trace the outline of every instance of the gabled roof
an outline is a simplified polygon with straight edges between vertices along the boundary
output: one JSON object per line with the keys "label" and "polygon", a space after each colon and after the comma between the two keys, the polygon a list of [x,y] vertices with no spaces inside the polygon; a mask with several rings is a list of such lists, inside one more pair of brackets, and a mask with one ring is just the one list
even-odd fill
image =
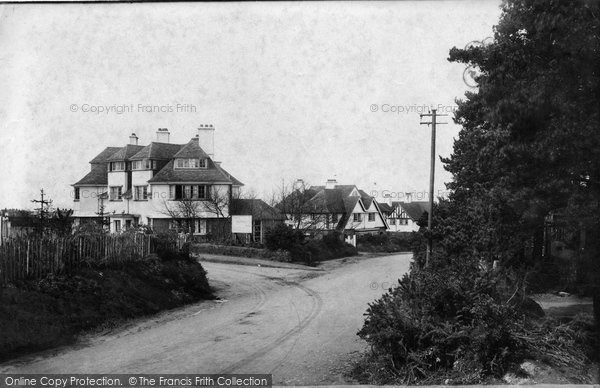
{"label": "gabled roof", "polygon": [[255,220],[279,220],[284,221],[286,217],[273,207],[270,206],[261,199],[233,199],[231,204],[230,211],[231,215],[252,215]]}
{"label": "gabled roof", "polygon": [[130,160],[155,159],[170,159],[184,147],[183,145],[177,144],[153,142],[148,145],[144,147],[130,158]]}
{"label": "gabled roof", "polygon": [[109,157],[121,149],[121,147],[107,147],[99,154],[90,161],[90,163],[94,164],[95,163],[105,163]]}
{"label": "gabled roof", "polygon": [[145,147],[141,145],[136,145],[128,144],[120,149],[109,157],[106,161],[110,162],[113,161],[128,161],[131,157]]}
{"label": "gabled roof", "polygon": [[401,207],[405,211],[409,218],[416,222],[420,219],[423,213],[429,211],[429,203],[425,201],[415,201],[411,202],[393,202],[392,205]]}
{"label": "gabled roof", "polygon": [[108,184],[108,180],[107,167],[106,163],[91,163],[91,171],[80,180],[72,185],[75,186],[91,185],[96,186],[105,186]]}
{"label": "gabled roof", "polygon": [[370,208],[373,201],[373,198],[366,193],[362,190],[358,190],[364,205],[365,205],[365,208]]}
{"label": "gabled roof", "polygon": [[[333,213],[342,214],[338,223],[337,228],[343,228],[346,224],[356,206],[360,203],[361,206],[366,209],[370,207],[374,202],[373,198],[363,191],[358,189],[355,185],[336,185],[332,188],[328,189],[323,186],[312,186],[301,194],[309,197],[304,206],[303,212],[308,213]],[[294,201],[301,192],[295,191],[283,200],[277,207],[281,209],[285,201]],[[358,195],[350,195],[354,192],[358,193]]]}
{"label": "gabled roof", "polygon": [[393,210],[392,206],[384,202],[382,203],[378,203],[379,207],[382,212],[391,213]]}
{"label": "gabled roof", "polygon": [[194,137],[176,153],[173,157],[176,158],[207,158],[209,157],[203,149],[199,145],[199,137]]}

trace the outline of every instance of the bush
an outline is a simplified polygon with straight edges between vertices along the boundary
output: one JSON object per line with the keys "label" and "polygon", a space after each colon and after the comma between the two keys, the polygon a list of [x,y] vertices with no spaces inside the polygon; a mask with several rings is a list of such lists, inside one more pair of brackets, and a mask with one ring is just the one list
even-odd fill
{"label": "bush", "polygon": [[288,227],[284,225],[278,225],[273,228],[268,230],[265,237],[265,245],[270,251],[284,250],[289,252],[291,261],[296,262],[302,262],[309,265],[313,265],[321,261],[334,259],[341,257],[352,256],[358,253],[354,247],[344,242],[340,233],[336,231],[329,232],[320,239],[312,238],[306,240],[304,234],[299,230]]}
{"label": "bush", "polygon": [[587,342],[576,336],[576,330],[565,328],[552,331],[548,327],[556,326],[556,322],[541,324],[527,316],[530,301],[515,291],[515,283],[508,274],[498,274],[465,261],[448,267],[420,270],[414,269],[399,281],[399,285],[368,306],[364,326],[357,334],[371,345],[372,354],[354,370],[364,382],[380,384],[442,384],[447,378],[454,384],[479,384],[500,378],[527,358],[548,358],[551,365],[562,366],[566,364],[580,367],[586,360],[586,354],[576,345]]}
{"label": "bush", "polygon": [[269,229],[268,228],[265,234],[265,245],[268,249],[273,251],[280,250],[287,250],[289,251],[303,242],[305,237],[303,233],[298,229],[294,229],[283,224],[279,224]]}
{"label": "bush", "polygon": [[386,232],[388,233],[374,234],[365,234],[357,235],[357,246],[361,251],[374,252],[403,252],[410,251],[412,248],[414,243],[416,232]]}
{"label": "bush", "polygon": [[301,261],[311,265],[313,265],[319,262],[343,257],[354,256],[358,254],[358,252],[355,247],[344,242],[341,238],[341,234],[338,232],[331,232],[320,239],[310,239],[303,244],[295,247],[290,253],[291,253],[293,261]]}
{"label": "bush", "polygon": [[159,258],[166,261],[171,260],[186,260],[188,261],[192,260],[190,256],[190,243],[184,243],[180,250],[177,247],[177,241],[178,237],[175,232],[164,232],[160,233],[156,233],[152,238],[151,242],[153,245],[156,253]]}
{"label": "bush", "polygon": [[467,380],[458,383],[478,383],[486,375],[500,376],[522,352],[521,340],[511,334],[520,321],[517,309],[501,302],[496,290],[493,278],[471,266],[465,265],[439,271],[415,270],[401,278],[397,287],[369,306],[365,323],[358,334],[371,344],[374,354],[387,357],[403,377],[402,383],[409,384],[426,379],[441,370],[463,377],[469,376]]}

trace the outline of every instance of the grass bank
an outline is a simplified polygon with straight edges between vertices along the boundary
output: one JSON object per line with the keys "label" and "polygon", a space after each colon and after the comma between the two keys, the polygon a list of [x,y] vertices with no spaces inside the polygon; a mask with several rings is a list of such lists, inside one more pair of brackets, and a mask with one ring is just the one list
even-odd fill
{"label": "grass bank", "polygon": [[142,260],[127,263],[119,268],[82,268],[73,274],[21,281],[0,289],[0,360],[73,342],[79,333],[104,325],[150,314],[200,300],[213,298],[204,270],[200,264],[192,260],[181,259],[163,260],[154,255]]}

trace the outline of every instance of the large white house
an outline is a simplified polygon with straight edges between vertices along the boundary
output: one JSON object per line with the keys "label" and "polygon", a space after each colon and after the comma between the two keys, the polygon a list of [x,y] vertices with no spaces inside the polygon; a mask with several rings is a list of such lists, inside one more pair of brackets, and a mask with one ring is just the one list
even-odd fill
{"label": "large white house", "polygon": [[214,161],[214,126],[202,125],[195,136],[186,144],[173,144],[169,142],[170,132],[165,128],[158,129],[156,141],[146,145],[138,145],[138,137],[134,134],[130,135],[130,143],[123,147],[108,147],[90,161],[91,171],[74,185],[74,216],[76,224],[92,221],[106,220],[110,222],[110,231],[114,233],[134,225],[145,224],[157,231],[185,227],[190,229],[196,234],[208,234],[224,225],[229,215],[229,205],[243,184],[221,167],[220,162]]}

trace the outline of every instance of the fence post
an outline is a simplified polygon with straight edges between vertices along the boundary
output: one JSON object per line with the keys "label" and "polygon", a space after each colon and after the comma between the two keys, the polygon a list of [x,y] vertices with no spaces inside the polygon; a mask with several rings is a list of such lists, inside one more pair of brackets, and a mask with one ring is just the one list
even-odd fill
{"label": "fence post", "polygon": [[28,237],[27,242],[26,260],[26,274],[28,277],[29,273],[29,269],[30,251],[30,240]]}

